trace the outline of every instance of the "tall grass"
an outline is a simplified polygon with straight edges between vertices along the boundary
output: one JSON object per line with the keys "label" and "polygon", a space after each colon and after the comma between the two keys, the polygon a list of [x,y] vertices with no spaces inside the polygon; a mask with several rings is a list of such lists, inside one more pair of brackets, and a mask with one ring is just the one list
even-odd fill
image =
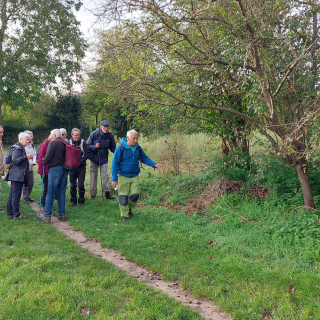
{"label": "tall grass", "polygon": [[199,172],[199,170],[206,168],[213,157],[220,153],[221,139],[213,137],[203,133],[189,135],[183,134],[177,134],[169,136],[162,136],[154,140],[150,140],[140,137],[139,142],[144,150],[151,159],[166,166],[163,170],[164,175],[170,175],[176,173],[174,162],[177,161],[176,157],[178,157],[180,172],[182,174],[188,174],[194,172]]}

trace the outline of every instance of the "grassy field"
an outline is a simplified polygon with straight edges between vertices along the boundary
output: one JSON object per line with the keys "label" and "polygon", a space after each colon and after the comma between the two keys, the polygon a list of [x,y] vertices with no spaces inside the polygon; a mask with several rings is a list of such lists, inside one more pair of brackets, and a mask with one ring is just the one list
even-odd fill
{"label": "grassy field", "polygon": [[[196,212],[190,215],[184,215],[182,206],[180,212],[172,212],[169,206],[186,205],[190,198],[199,196],[211,181],[218,181],[222,173],[226,175],[243,176],[242,164],[235,161],[222,170],[221,161],[219,157],[212,163],[212,159],[217,152],[218,145],[209,146],[207,151],[202,151],[207,139],[201,145],[199,137],[191,137],[188,141],[193,144],[193,161],[201,161],[208,166],[206,170],[196,170],[196,174],[189,172],[185,175],[175,176],[145,168],[141,173],[142,195],[142,204],[133,212],[134,217],[126,223],[121,223],[117,201],[102,201],[100,195],[93,200],[87,197],[85,205],[78,207],[67,206],[67,218],[76,230],[82,230],[87,237],[97,238],[105,246],[119,249],[128,259],[162,274],[163,279],[173,280],[200,297],[206,297],[215,301],[220,308],[230,313],[236,319],[320,319],[320,278],[319,274],[320,262],[320,242],[319,217],[316,212],[306,212],[298,208],[303,203],[295,172],[290,168],[285,167],[279,159],[268,160],[255,153],[254,158],[258,166],[253,165],[247,178],[247,184],[238,192],[219,197],[200,214]],[[252,199],[247,193],[247,187],[263,183],[268,189],[267,197],[262,199]],[[55,250],[63,256],[73,255],[68,251],[78,250],[61,236],[57,235],[61,242],[61,246],[46,250]],[[32,235],[33,225],[37,226],[36,222],[29,221],[18,223],[31,231],[23,233],[23,237],[41,241],[41,234]],[[157,153],[157,147],[161,142],[149,142],[145,142],[147,152],[155,158],[164,153],[165,149]],[[315,191],[315,201],[319,203],[320,193],[317,187],[320,183],[317,171],[313,170],[310,178]],[[53,263],[54,267],[68,276],[75,272],[68,269],[69,263]],[[37,176],[33,197],[38,198],[40,191],[40,180]],[[50,235],[57,233],[49,226],[43,226],[42,233],[49,229]],[[79,285],[90,280],[84,271]],[[32,309],[39,310],[39,302],[34,301]],[[8,303],[15,304],[13,290]],[[171,319],[190,319],[178,314]],[[83,261],[81,261],[85,270],[91,262]],[[8,268],[9,275],[14,276],[13,268]],[[121,319],[122,313],[114,315],[114,319]],[[294,287],[294,292],[289,292],[290,285]],[[87,259],[98,260],[86,254]],[[10,245],[6,244],[5,248],[10,251]],[[89,174],[87,174],[87,190],[89,181]],[[141,319],[132,314],[132,319]],[[81,293],[86,296],[86,288]],[[79,305],[74,309],[79,313]],[[22,259],[21,265],[26,266]],[[100,261],[101,266],[107,265]],[[166,316],[160,315],[157,319]],[[16,284],[18,288],[20,279]]]}
{"label": "grassy field", "polygon": [[[163,294],[156,292],[109,264],[90,254],[85,250],[76,246],[73,241],[55,230],[52,226],[36,220],[36,214],[29,206],[22,204],[20,210],[30,218],[21,221],[8,219],[4,213],[0,215],[0,320],[43,319],[80,319],[84,317],[91,319],[195,319],[200,319],[199,315]],[[4,183],[2,195],[3,203],[8,194],[8,186]],[[88,308],[90,312],[88,317],[84,316],[81,311],[82,306]]]}

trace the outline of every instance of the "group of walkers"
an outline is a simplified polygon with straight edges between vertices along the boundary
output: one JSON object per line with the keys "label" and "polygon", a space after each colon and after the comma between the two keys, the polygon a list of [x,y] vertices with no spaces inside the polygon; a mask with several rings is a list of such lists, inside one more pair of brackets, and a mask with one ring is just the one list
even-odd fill
{"label": "group of walkers", "polygon": [[[110,201],[114,199],[109,190],[108,157],[110,151],[114,154],[111,167],[112,177],[111,186],[118,190],[121,220],[125,222],[132,216],[132,209],[136,204],[140,194],[139,177],[140,170],[139,161],[158,170],[162,165],[152,161],[144,152],[138,142],[138,133],[134,130],[127,131],[127,137],[121,140],[117,147],[114,137],[109,131],[110,122],[103,120],[98,128],[91,133],[86,142],[81,137],[81,131],[77,128],[72,128],[70,141],[67,137],[67,133],[64,128],[51,130],[49,137],[39,146],[37,153],[33,141],[33,133],[29,131],[21,132],[18,137],[19,141],[12,146],[10,156],[6,155],[6,163],[10,157],[10,163],[5,165],[9,170],[5,177],[5,181],[10,181],[10,191],[7,202],[7,215],[15,219],[28,218],[20,213],[19,204],[21,197],[27,204],[34,201],[30,196],[34,183],[34,174],[33,167],[38,164],[38,173],[42,177],[43,188],[40,205],[45,208],[44,217],[44,222],[51,222],[54,199],[57,199],[58,220],[66,221],[65,210],[66,192],[69,175],[70,185],[70,200],[72,205],[85,205],[85,190],[86,162],[90,159],[90,195],[93,200],[96,196],[99,171],[101,179],[101,187],[106,199]],[[81,150],[80,165],[69,172],[65,167],[66,153],[66,145],[70,145]],[[4,176],[4,154],[1,142],[0,149],[0,175]],[[3,127],[0,126],[0,141],[4,133]],[[5,212],[0,207],[0,212]]]}

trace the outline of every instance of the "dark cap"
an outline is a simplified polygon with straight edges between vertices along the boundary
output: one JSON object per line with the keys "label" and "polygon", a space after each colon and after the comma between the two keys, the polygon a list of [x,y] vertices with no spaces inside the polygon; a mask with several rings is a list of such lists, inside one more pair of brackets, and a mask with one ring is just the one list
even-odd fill
{"label": "dark cap", "polygon": [[110,126],[110,123],[106,120],[102,120],[100,123],[100,125],[105,126]]}

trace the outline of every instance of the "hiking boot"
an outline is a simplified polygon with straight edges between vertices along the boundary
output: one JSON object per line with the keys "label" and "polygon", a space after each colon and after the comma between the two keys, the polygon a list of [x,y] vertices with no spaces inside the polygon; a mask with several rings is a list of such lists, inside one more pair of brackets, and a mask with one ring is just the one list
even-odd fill
{"label": "hiking boot", "polygon": [[65,216],[66,215],[62,215],[58,217],[58,220],[61,221],[66,221],[67,220]]}
{"label": "hiking boot", "polygon": [[130,208],[128,213],[129,217],[133,217],[133,215],[131,210]]}
{"label": "hiking boot", "polygon": [[44,222],[51,223],[51,217],[45,217],[44,220]]}
{"label": "hiking boot", "polygon": [[91,199],[94,199],[96,196],[97,195],[91,195]]}
{"label": "hiking boot", "polygon": [[122,218],[121,216],[121,221],[124,222],[126,222],[129,218],[124,216]]}
{"label": "hiking boot", "polygon": [[24,199],[24,201],[27,205],[28,204],[30,203],[29,200],[29,199]]}
{"label": "hiking boot", "polygon": [[105,194],[106,199],[109,200],[114,200],[115,198],[111,196],[110,192],[108,191],[106,191]]}
{"label": "hiking boot", "polygon": [[29,217],[25,216],[24,216],[20,214],[19,216],[13,216],[14,221],[16,219],[25,219]]}
{"label": "hiking boot", "polygon": [[34,199],[33,199],[29,197],[29,199],[28,199],[30,203],[34,202]]}

